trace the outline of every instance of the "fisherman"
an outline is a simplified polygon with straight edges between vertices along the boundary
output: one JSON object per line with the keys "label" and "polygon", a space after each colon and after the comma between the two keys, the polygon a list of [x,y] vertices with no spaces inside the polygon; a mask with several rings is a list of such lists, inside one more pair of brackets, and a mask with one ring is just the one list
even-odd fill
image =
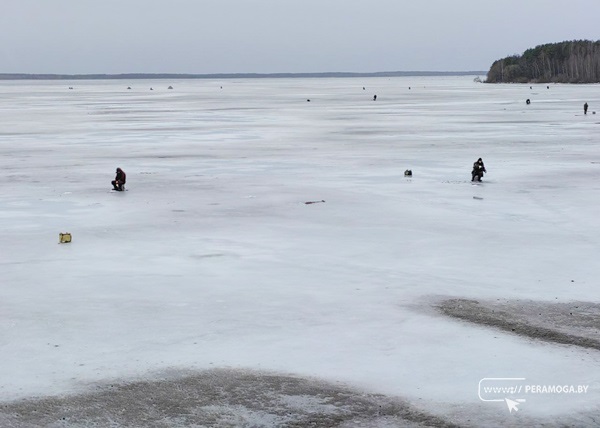
{"label": "fisherman", "polygon": [[586,115],[588,110],[588,106],[587,102],[586,102],[583,107],[584,107],[584,115]]}
{"label": "fisherman", "polygon": [[472,180],[470,181],[477,181],[481,182],[483,176],[486,171],[482,158],[479,158],[473,165],[472,176]]}
{"label": "fisherman", "polygon": [[116,168],[116,175],[115,179],[110,183],[113,185],[113,189],[117,191],[122,191],[124,190],[124,186],[126,182],[126,175],[124,171],[120,168]]}

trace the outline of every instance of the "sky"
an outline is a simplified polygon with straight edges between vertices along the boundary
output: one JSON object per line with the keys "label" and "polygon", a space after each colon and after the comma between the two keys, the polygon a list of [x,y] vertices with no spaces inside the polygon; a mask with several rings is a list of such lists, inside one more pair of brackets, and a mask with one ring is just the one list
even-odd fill
{"label": "sky", "polygon": [[506,0],[499,2],[464,0],[405,1],[401,0],[55,0],[3,0],[0,21],[0,73],[234,73],[425,71],[487,71],[494,60],[543,44],[578,39],[599,40],[600,33],[596,18],[600,15],[600,2],[596,0],[573,0],[559,7],[545,0]]}

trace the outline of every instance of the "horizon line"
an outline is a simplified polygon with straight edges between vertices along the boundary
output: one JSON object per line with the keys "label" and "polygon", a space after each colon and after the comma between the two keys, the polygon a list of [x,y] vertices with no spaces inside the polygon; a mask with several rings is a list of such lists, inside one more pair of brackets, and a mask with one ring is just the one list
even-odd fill
{"label": "horizon line", "polygon": [[390,77],[413,76],[442,76],[487,75],[487,71],[385,71],[383,72],[294,72],[272,73],[142,73],[96,73],[74,74],[52,73],[0,73],[0,80],[56,80],[77,79],[81,80],[88,79],[146,79],[150,78],[159,79],[187,79],[234,78],[264,78],[307,77]]}

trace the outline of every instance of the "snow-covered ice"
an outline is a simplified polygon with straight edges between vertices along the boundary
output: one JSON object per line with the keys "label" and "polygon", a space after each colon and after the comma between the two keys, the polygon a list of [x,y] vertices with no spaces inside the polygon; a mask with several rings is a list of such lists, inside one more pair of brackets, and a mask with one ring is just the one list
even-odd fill
{"label": "snow-covered ice", "polygon": [[[432,302],[447,297],[481,300],[531,300],[555,303],[578,301],[600,303],[600,142],[599,85],[487,85],[473,82],[473,77],[406,77],[398,78],[185,80],[177,81],[0,81],[0,176],[4,187],[0,195],[0,401],[77,392],[98,381],[147,377],[163,369],[246,368],[313,377],[405,399],[436,414],[497,412],[499,420],[514,418],[504,404],[480,402],[477,387],[481,378],[526,378],[530,384],[590,385],[587,394],[528,396],[519,413],[538,418],[600,411],[600,351],[541,342],[448,318],[431,309]],[[481,186],[470,184],[471,164],[481,156],[488,171]],[[127,192],[110,192],[116,166],[127,172]],[[58,244],[59,232],[72,232],[73,243]],[[584,117],[583,102],[591,106]]]}

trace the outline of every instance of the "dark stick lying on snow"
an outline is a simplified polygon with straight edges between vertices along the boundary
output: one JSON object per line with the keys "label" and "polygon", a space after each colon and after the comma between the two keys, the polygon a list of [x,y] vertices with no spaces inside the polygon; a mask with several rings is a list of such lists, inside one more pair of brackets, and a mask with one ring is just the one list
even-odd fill
{"label": "dark stick lying on snow", "polygon": [[306,204],[324,203],[325,201],[326,200],[321,200],[319,201],[311,201],[303,202]]}

